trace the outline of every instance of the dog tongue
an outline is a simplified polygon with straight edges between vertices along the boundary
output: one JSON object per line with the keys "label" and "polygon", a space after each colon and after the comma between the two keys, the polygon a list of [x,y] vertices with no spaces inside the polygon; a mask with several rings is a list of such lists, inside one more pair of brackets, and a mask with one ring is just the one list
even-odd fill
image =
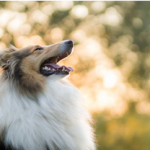
{"label": "dog tongue", "polygon": [[64,66],[60,66],[57,64],[52,63],[48,63],[44,65],[46,66],[50,66],[57,69],[64,67],[70,71],[74,71],[74,69],[70,67],[67,67],[63,65]]}

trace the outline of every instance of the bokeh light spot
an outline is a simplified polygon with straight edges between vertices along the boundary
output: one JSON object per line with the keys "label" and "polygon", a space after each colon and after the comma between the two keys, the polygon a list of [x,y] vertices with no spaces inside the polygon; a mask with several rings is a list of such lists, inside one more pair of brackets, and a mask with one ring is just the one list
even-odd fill
{"label": "bokeh light spot", "polygon": [[91,6],[92,10],[96,12],[100,12],[104,10],[106,7],[106,6],[105,2],[93,2]]}
{"label": "bokeh light spot", "polygon": [[46,16],[42,11],[38,10],[36,10],[32,13],[31,17],[34,21],[39,23],[42,24],[46,24],[48,20],[47,14]]}
{"label": "bokeh light spot", "polygon": [[104,82],[103,83],[105,88],[112,88],[117,84],[118,80],[118,78],[116,77],[118,77],[115,73],[111,71],[112,72],[108,72],[106,76],[104,78]]}
{"label": "bokeh light spot", "polygon": [[51,34],[51,38],[52,42],[57,42],[62,40],[63,38],[64,33],[63,32],[60,28],[54,28],[53,30],[52,28]]}
{"label": "bokeh light spot", "polygon": [[56,2],[54,3],[56,8],[59,10],[64,11],[69,9],[73,6],[73,2],[69,1],[58,1],[60,2]]}
{"label": "bokeh light spot", "polygon": [[112,7],[108,7],[110,8],[107,8],[105,13],[102,15],[100,17],[101,22],[108,25],[112,26],[116,26],[121,24],[123,20],[122,16],[118,13],[116,9]]}
{"label": "bokeh light spot", "polygon": [[74,6],[71,12],[71,15],[75,18],[83,19],[84,18],[88,15],[88,8],[86,6],[82,5],[77,5],[75,6]]}
{"label": "bokeh light spot", "polygon": [[139,28],[142,27],[143,23],[141,19],[139,18],[135,18],[132,20],[132,24],[135,28]]}
{"label": "bokeh light spot", "polygon": [[7,28],[10,33],[14,33],[14,32],[18,31],[18,30],[26,21],[27,17],[25,13],[19,13],[21,14],[17,14],[15,18],[9,22],[9,23],[7,27]]}

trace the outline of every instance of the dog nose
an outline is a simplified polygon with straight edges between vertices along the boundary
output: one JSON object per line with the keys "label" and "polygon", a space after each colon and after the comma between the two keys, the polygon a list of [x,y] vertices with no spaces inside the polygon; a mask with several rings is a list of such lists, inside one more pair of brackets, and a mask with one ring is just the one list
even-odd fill
{"label": "dog nose", "polygon": [[73,41],[71,40],[67,40],[66,39],[65,44],[69,45],[73,45]]}
{"label": "dog nose", "polygon": [[73,41],[71,40],[64,40],[63,42],[62,40],[61,47],[61,53],[68,52],[66,51],[71,51],[73,47]]}

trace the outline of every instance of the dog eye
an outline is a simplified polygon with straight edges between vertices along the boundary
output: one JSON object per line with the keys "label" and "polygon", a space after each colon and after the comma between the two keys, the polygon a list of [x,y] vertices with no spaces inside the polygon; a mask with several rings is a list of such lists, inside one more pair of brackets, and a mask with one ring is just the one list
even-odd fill
{"label": "dog eye", "polygon": [[44,49],[40,47],[39,47],[35,49],[35,51]]}

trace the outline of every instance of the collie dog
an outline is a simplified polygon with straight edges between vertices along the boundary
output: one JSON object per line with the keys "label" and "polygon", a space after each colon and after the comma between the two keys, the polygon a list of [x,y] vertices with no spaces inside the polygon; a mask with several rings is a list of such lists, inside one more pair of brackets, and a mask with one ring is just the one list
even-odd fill
{"label": "collie dog", "polygon": [[65,77],[69,75],[69,72],[74,70],[70,67],[60,66],[56,63],[65,58],[72,53],[73,43],[71,40],[66,40],[55,44],[46,46],[34,45],[19,49],[13,46],[5,50],[0,50],[0,65],[1,69],[0,80],[0,150],[94,150],[95,146],[93,138],[93,132],[89,122],[90,116],[82,104],[82,100],[80,94],[77,89],[68,82]]}

